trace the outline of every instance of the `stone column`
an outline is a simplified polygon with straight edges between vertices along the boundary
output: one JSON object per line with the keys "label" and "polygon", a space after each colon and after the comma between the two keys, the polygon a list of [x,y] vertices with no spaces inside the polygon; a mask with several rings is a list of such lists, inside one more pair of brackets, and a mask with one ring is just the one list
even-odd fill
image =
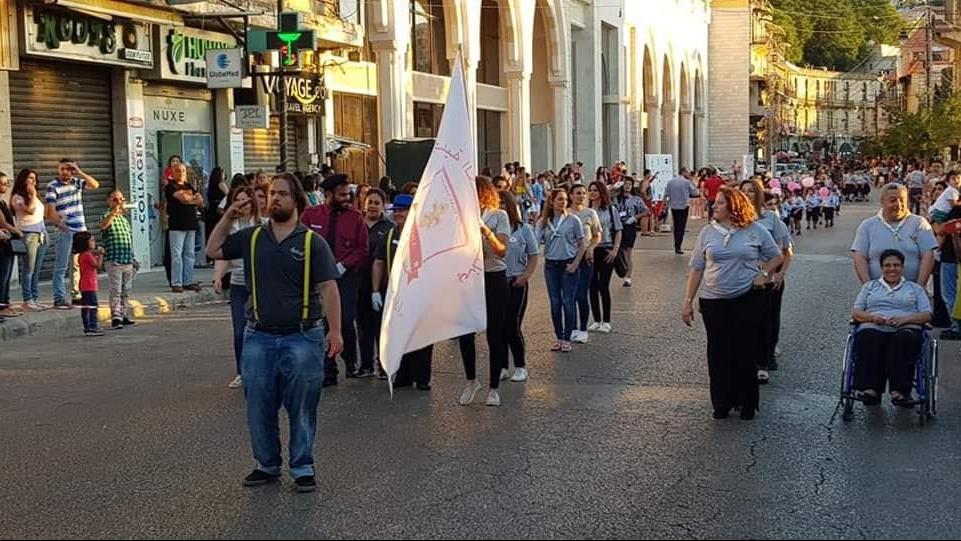
{"label": "stone column", "polygon": [[645,142],[645,154],[662,154],[661,141],[661,125],[662,120],[659,106],[655,102],[646,107],[647,125],[647,139]]}
{"label": "stone column", "polygon": [[707,116],[705,112],[701,111],[695,113],[695,124],[696,142],[694,150],[695,154],[695,167],[704,167],[708,165],[707,160],[707,150],[708,146],[707,135]]}
{"label": "stone column", "polygon": [[678,165],[687,167],[689,169],[696,169],[694,150],[694,116],[693,111],[689,108],[685,108],[681,110],[680,121],[680,157],[681,163]]}
{"label": "stone column", "polygon": [[407,79],[406,50],[402,51],[398,50],[395,43],[391,41],[374,43],[377,65],[378,115],[379,119],[380,145],[379,151],[383,157],[385,153],[385,144],[394,139],[404,138],[407,134],[406,128],[407,122]]}
{"label": "stone column", "polygon": [[554,171],[558,170],[566,163],[573,161],[571,103],[570,83],[566,81],[551,81],[553,92],[554,113],[553,118],[554,160]]}
{"label": "stone column", "polygon": [[518,161],[529,168],[531,163],[531,126],[530,103],[530,72],[507,72],[508,104],[509,146],[508,161]]}

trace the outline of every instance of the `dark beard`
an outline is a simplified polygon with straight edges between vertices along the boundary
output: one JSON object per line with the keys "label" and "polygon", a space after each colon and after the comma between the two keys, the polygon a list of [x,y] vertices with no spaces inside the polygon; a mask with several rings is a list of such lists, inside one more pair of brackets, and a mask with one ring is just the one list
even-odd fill
{"label": "dark beard", "polygon": [[269,210],[271,220],[272,219],[275,222],[282,223],[286,222],[290,220],[293,214],[293,209],[285,209],[278,207],[274,207]]}

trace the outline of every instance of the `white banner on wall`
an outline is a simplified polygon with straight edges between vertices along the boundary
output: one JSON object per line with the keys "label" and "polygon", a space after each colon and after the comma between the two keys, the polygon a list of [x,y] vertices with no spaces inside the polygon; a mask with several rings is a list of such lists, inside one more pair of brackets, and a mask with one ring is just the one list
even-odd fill
{"label": "white banner on wall", "polygon": [[653,178],[651,185],[652,197],[654,201],[660,201],[664,199],[664,194],[667,184],[674,176],[674,171],[673,156],[670,154],[645,154],[645,168],[651,171]]}
{"label": "white banner on wall", "polygon": [[128,124],[127,128],[128,138],[131,203],[133,207],[130,216],[133,240],[134,257],[140,264],[142,269],[150,269],[151,264],[150,249],[150,209],[149,192],[147,184],[147,168],[146,135],[144,113],[144,100],[138,97],[127,100]]}
{"label": "white banner on wall", "polygon": [[755,160],[753,155],[744,155],[742,160],[743,166],[743,179],[748,179],[755,175]]}

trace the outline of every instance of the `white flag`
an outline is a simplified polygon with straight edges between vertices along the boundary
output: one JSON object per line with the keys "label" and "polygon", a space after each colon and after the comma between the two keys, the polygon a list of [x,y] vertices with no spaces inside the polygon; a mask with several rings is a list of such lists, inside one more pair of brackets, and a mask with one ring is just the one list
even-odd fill
{"label": "white flag", "polygon": [[420,182],[393,260],[385,302],[380,340],[380,363],[390,378],[399,370],[402,355],[451,338],[486,330],[486,313],[482,241],[480,231],[481,219],[475,184],[476,167],[471,135],[475,130],[471,125],[462,66],[458,56],[451,80],[446,104],[434,148]]}

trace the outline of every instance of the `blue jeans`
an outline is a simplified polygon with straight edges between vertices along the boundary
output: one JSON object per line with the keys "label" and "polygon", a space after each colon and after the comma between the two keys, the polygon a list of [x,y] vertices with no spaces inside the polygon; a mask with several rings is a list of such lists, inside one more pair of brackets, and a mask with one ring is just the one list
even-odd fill
{"label": "blue jeans", "polygon": [[39,233],[25,233],[24,239],[27,249],[27,254],[20,257],[20,280],[22,288],[23,302],[39,301],[39,284],[41,265],[46,251],[45,234]]}
{"label": "blue jeans", "polygon": [[557,340],[569,341],[574,328],[575,310],[575,294],[578,283],[578,273],[566,273],[566,267],[572,262],[561,260],[546,260],[544,272],[551,306],[551,314]]}
{"label": "blue jeans", "polygon": [[94,331],[99,330],[98,305],[98,299],[97,292],[94,291],[90,292],[81,292],[81,301],[84,307],[80,310],[85,331]]}
{"label": "blue jeans", "polygon": [[324,361],[325,339],[323,325],[303,332],[282,336],[268,334],[248,328],[245,333],[241,367],[246,398],[248,426],[257,469],[271,475],[279,475],[282,462],[278,414],[281,404],[287,410],[290,426],[289,469],[293,478],[314,475],[313,450],[316,432],[317,414],[324,376]]}
{"label": "blue jeans", "polygon": [[233,343],[235,355],[236,369],[237,376],[242,374],[241,365],[244,337],[244,333],[247,321],[246,316],[246,303],[249,296],[248,290],[245,286],[231,284],[229,289],[232,321],[233,327]]}
{"label": "blue jeans", "polygon": [[53,281],[54,301],[57,304],[69,303],[70,299],[67,294],[65,280],[70,279],[72,290],[74,268],[72,262],[72,245],[75,232],[71,231],[65,232],[61,231],[55,244],[55,256]]}
{"label": "blue jeans", "polygon": [[10,305],[10,286],[15,258],[14,254],[11,252],[6,254],[0,255],[0,305]]}
{"label": "blue jeans", "polygon": [[593,275],[593,265],[589,263],[586,258],[583,258],[576,274],[577,280],[576,294],[577,314],[577,323],[575,326],[582,331],[587,331],[590,312],[589,293]]}
{"label": "blue jeans", "polygon": [[[958,288],[958,263],[947,263],[941,262],[940,281],[941,296],[948,310],[949,316],[953,313],[953,309],[957,298]],[[952,328],[958,329],[958,322],[952,319]]]}
{"label": "blue jeans", "polygon": [[193,281],[195,258],[195,241],[196,231],[181,231],[169,230],[169,239],[171,251],[171,283],[172,287],[180,287],[192,285]]}

